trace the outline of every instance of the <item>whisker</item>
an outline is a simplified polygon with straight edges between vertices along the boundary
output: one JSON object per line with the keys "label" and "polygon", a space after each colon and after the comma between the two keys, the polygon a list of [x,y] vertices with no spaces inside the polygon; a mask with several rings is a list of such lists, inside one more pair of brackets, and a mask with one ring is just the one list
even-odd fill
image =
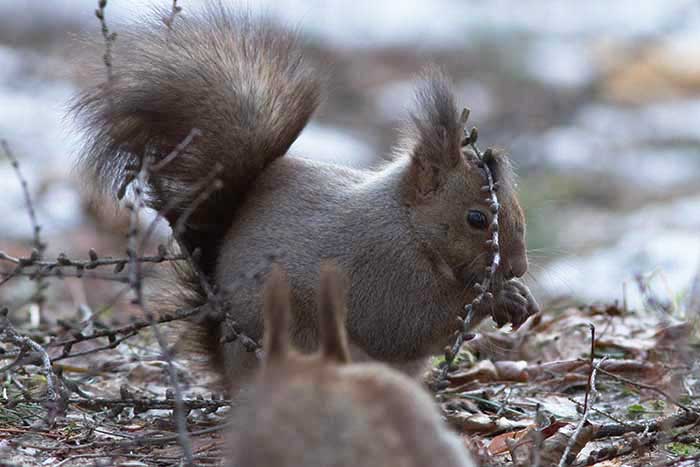
{"label": "whisker", "polygon": [[560,264],[555,268],[546,268],[537,264],[533,264],[534,269],[539,270],[536,277],[532,271],[527,271],[535,281],[536,280],[538,285],[544,289],[552,288],[551,286],[547,286],[547,282],[551,284],[556,288],[563,288],[566,294],[574,295],[575,288],[573,285],[571,278],[572,274],[565,274],[563,270],[568,266]]}
{"label": "whisker", "polygon": [[477,273],[472,271],[474,264],[485,256],[488,252],[482,252],[479,254],[470,261],[466,267],[466,270],[470,271],[466,279],[464,286],[464,290],[465,292],[469,289],[473,287],[477,280]]}
{"label": "whisker", "polygon": [[537,253],[545,253],[555,255],[568,255],[573,254],[572,250],[568,249],[553,247],[542,247],[538,248],[532,248],[526,250],[528,254]]}

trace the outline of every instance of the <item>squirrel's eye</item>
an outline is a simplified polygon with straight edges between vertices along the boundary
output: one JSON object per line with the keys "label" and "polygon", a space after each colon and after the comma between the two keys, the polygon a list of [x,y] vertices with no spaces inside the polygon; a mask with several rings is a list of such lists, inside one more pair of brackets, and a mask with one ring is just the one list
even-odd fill
{"label": "squirrel's eye", "polygon": [[478,229],[485,229],[487,226],[487,219],[485,214],[480,211],[476,210],[470,210],[467,214],[467,221],[471,227]]}

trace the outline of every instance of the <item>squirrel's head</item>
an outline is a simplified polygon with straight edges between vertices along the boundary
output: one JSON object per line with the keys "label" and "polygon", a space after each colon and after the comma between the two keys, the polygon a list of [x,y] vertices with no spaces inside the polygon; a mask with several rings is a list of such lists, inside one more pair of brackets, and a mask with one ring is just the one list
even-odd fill
{"label": "squirrel's head", "polygon": [[484,164],[488,166],[498,186],[497,195],[500,206],[498,216],[501,263],[495,275],[495,287],[505,280],[525,275],[528,265],[525,238],[525,219],[516,194],[514,178],[509,159],[503,154],[493,153],[479,161],[471,149],[463,147],[465,119],[458,113],[448,82],[440,72],[430,71],[425,74],[423,83],[416,92],[417,110],[412,114],[405,136],[402,152],[409,152],[411,159],[405,198],[409,206],[415,231],[433,265],[444,275],[467,286],[482,279],[486,267],[491,265],[492,254],[485,244],[492,237],[489,229],[494,217],[489,207],[489,192],[482,189],[486,184]]}

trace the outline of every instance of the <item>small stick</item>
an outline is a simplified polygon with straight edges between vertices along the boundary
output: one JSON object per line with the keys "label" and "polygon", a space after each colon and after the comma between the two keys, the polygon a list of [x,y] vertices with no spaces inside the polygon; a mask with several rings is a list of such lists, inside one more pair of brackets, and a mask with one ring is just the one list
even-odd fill
{"label": "small stick", "polygon": [[88,260],[72,259],[61,253],[57,259],[53,261],[45,260],[40,260],[33,256],[25,257],[14,257],[0,250],[0,261],[8,262],[19,266],[23,269],[34,266],[43,268],[49,271],[57,268],[68,267],[72,267],[78,270],[88,270],[95,269],[99,267],[112,266],[120,270],[124,268],[129,262],[134,260],[143,263],[157,263],[179,261],[183,261],[187,258],[183,255],[174,255],[165,253],[156,255],[142,256],[135,258],[115,258],[107,257],[99,259],[93,249],[90,254],[93,258]]}
{"label": "small stick", "polygon": [[[52,278],[63,279],[67,277],[72,277],[84,279],[90,279],[128,284],[128,277],[117,275],[111,273],[107,274],[99,274],[95,272],[69,271],[64,271],[60,269],[55,269],[47,272],[41,271],[41,278]],[[17,267],[12,272],[4,272],[0,271],[0,278],[1,276],[0,285],[1,286],[15,277],[27,277],[31,280],[36,280],[38,276],[37,271],[24,271],[23,268]]]}
{"label": "small stick", "polygon": [[[168,435],[164,436],[144,436],[133,438],[127,441],[123,442],[106,441],[100,442],[95,442],[94,445],[115,448],[125,448],[137,446],[156,446],[166,444],[178,440],[178,435]],[[199,430],[193,431],[189,434],[196,436],[213,433],[228,429],[231,427],[232,423],[223,423],[223,424]]]}
{"label": "small stick", "polygon": [[691,424],[700,421],[700,415],[696,412],[684,412],[661,419],[655,420],[649,422],[617,424],[612,424],[600,425],[597,429],[594,435],[594,439],[603,439],[609,437],[622,436],[628,433],[639,433],[647,431],[656,431],[669,428],[674,428]]}
{"label": "small stick", "polygon": [[33,340],[18,333],[11,324],[8,317],[9,311],[6,307],[5,309],[0,310],[0,336],[4,336],[4,340],[9,342],[19,347],[21,352],[31,350],[37,353],[42,363],[47,382],[47,400],[54,402],[58,399],[58,394],[56,388],[56,376],[53,370],[50,357],[44,348]]}
{"label": "small stick", "polygon": [[163,23],[167,26],[169,33],[172,29],[172,26],[175,20],[177,15],[182,11],[182,7],[178,6],[177,3],[178,0],[173,0],[172,3],[171,10],[167,16],[162,19]]}
{"label": "small stick", "polygon": [[[176,408],[177,401],[170,399],[159,400],[139,399],[71,399],[66,402],[91,410],[100,410],[106,408],[125,408],[132,407],[138,410],[167,409],[172,410]],[[203,400],[195,399],[193,400],[183,400],[182,405],[187,410],[203,409],[212,410],[222,407],[227,407],[231,405],[231,400]]]}
{"label": "small stick", "polygon": [[95,16],[99,19],[101,27],[101,31],[105,44],[105,51],[103,55],[103,61],[106,69],[108,86],[111,88],[114,81],[112,57],[112,48],[117,36],[116,32],[111,34],[106,22],[105,10],[107,5],[107,0],[98,0],[98,7],[95,11]]}
{"label": "small stick", "polygon": [[[23,175],[18,161],[11,150],[6,140],[2,139],[0,144],[6,156],[10,161],[12,166],[21,185],[32,228],[32,234],[34,249],[30,258],[34,261],[41,260],[47,245],[42,241],[40,235],[41,227],[38,222],[35,209],[26,179]],[[37,285],[36,301],[39,306],[40,314],[45,300],[43,293],[46,286],[40,274],[36,279]],[[0,285],[1,285],[10,279],[4,279]],[[16,268],[14,272],[20,272]]]}
{"label": "small stick", "polygon": [[171,153],[160,161],[153,165],[151,169],[151,173],[157,173],[175,159],[183,152],[186,150],[189,145],[193,142],[196,137],[201,136],[202,132],[196,128],[192,128],[184,140],[179,143]]}
{"label": "small stick", "polygon": [[[56,342],[50,343],[49,346],[63,346],[63,351],[61,355],[52,359],[52,363],[62,360],[86,355],[109,349],[115,348],[122,342],[138,334],[140,330],[152,326],[153,323],[157,324],[161,324],[179,320],[185,320],[200,313],[203,307],[197,307],[191,309],[179,310],[173,314],[168,314],[161,316],[156,320],[146,321],[139,321],[123,327],[115,329],[96,332],[85,336],[81,334],[68,341]],[[105,337],[109,340],[109,344],[99,347],[80,352],[71,353],[72,346],[77,343]]]}
{"label": "small stick", "polygon": [[687,319],[692,323],[697,323],[700,319],[700,264],[698,268],[691,285],[690,292],[687,300],[686,315]]}
{"label": "small stick", "polygon": [[593,350],[595,347],[595,328],[593,324],[589,324],[591,331],[591,369],[589,375],[587,388],[585,396],[583,415],[569,441],[559,461],[558,467],[566,467],[568,464],[568,458],[572,450],[575,446],[580,435],[588,419],[590,412],[589,408],[592,404],[593,398],[597,392],[595,385],[596,374],[601,364],[606,360],[605,356],[594,365],[593,364],[594,355]]}
{"label": "small stick", "polygon": [[142,263],[136,261],[138,245],[138,230],[140,209],[144,206],[143,190],[147,185],[147,181],[152,158],[146,157],[142,162],[134,188],[135,197],[134,202],[130,206],[131,212],[128,239],[127,257],[131,258],[129,265],[129,281],[135,295],[134,303],[140,307],[150,324],[154,335],[160,347],[167,366],[169,378],[175,393],[175,416],[178,433],[178,439],[183,451],[185,465],[193,466],[193,455],[192,448],[188,433],[185,406],[184,408],[182,392],[172,360],[170,352],[157,324],[152,315],[147,309],[143,294],[143,289],[141,269]]}
{"label": "small stick", "polygon": [[661,395],[667,400],[685,411],[695,413],[695,411],[689,407],[683,404],[679,401],[663,390],[655,386],[649,385],[644,383],[640,383],[618,375],[603,369],[600,369],[600,372],[612,378],[625,383],[635,386],[639,388],[653,391]]}
{"label": "small stick", "polygon": [[[589,324],[591,335],[590,362],[589,360],[590,369],[585,396],[584,397],[584,408],[583,410],[585,414],[588,409],[589,395],[591,391],[592,384],[592,380],[594,375],[593,369],[594,365],[595,349],[595,327],[591,322]],[[598,364],[602,363],[602,359]]]}
{"label": "small stick", "polygon": [[486,201],[492,214],[492,222],[488,229],[492,237],[484,243],[487,251],[491,253],[491,264],[485,270],[485,274],[481,283],[474,284],[474,288],[478,291],[477,296],[464,307],[465,314],[464,318],[458,317],[460,326],[456,333],[455,341],[452,345],[445,348],[443,363],[435,385],[437,391],[447,389],[447,376],[464,342],[472,339],[475,335],[470,332],[475,307],[493,299],[492,288],[493,278],[501,262],[499,239],[499,229],[498,218],[500,206],[497,195],[497,187],[486,159],[492,154],[492,149],[487,149],[483,154],[476,144],[478,137],[478,130],[474,127],[467,133],[466,125],[470,112],[466,107],[462,112],[459,120],[464,129],[465,138],[462,142],[462,147],[469,146],[474,151],[477,165],[483,170],[484,184],[481,189],[487,196]]}

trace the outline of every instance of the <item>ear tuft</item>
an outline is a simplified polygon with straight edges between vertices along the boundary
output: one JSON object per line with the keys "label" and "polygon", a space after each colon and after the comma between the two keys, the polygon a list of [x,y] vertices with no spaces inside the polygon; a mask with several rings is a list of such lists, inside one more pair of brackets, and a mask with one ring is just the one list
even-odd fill
{"label": "ear tuft", "polygon": [[442,71],[434,68],[428,68],[421,75],[421,81],[415,92],[416,109],[412,112],[403,132],[402,152],[409,153],[413,160],[412,177],[413,195],[416,202],[428,198],[439,189],[446,177],[446,172],[454,168],[462,157],[461,145],[464,124],[462,120],[469,114],[458,114],[448,80]]}
{"label": "ear tuft", "polygon": [[465,116],[458,113],[451,87],[449,80],[441,70],[433,68],[428,68],[421,75],[421,82],[416,91],[416,109],[410,116],[412,127],[408,130],[413,140],[412,156],[427,164],[442,168],[452,168],[461,158],[461,143],[464,125],[460,120]]}
{"label": "ear tuft", "polygon": [[336,266],[331,262],[325,261],[321,264],[319,302],[319,329],[321,344],[321,354],[324,359],[347,364],[350,360],[345,329],[346,310],[345,305],[345,289],[343,277]]}
{"label": "ear tuft", "polygon": [[276,262],[273,266],[265,285],[264,298],[265,340],[264,338],[265,361],[266,365],[284,360],[288,352],[290,301],[290,290],[286,274]]}

